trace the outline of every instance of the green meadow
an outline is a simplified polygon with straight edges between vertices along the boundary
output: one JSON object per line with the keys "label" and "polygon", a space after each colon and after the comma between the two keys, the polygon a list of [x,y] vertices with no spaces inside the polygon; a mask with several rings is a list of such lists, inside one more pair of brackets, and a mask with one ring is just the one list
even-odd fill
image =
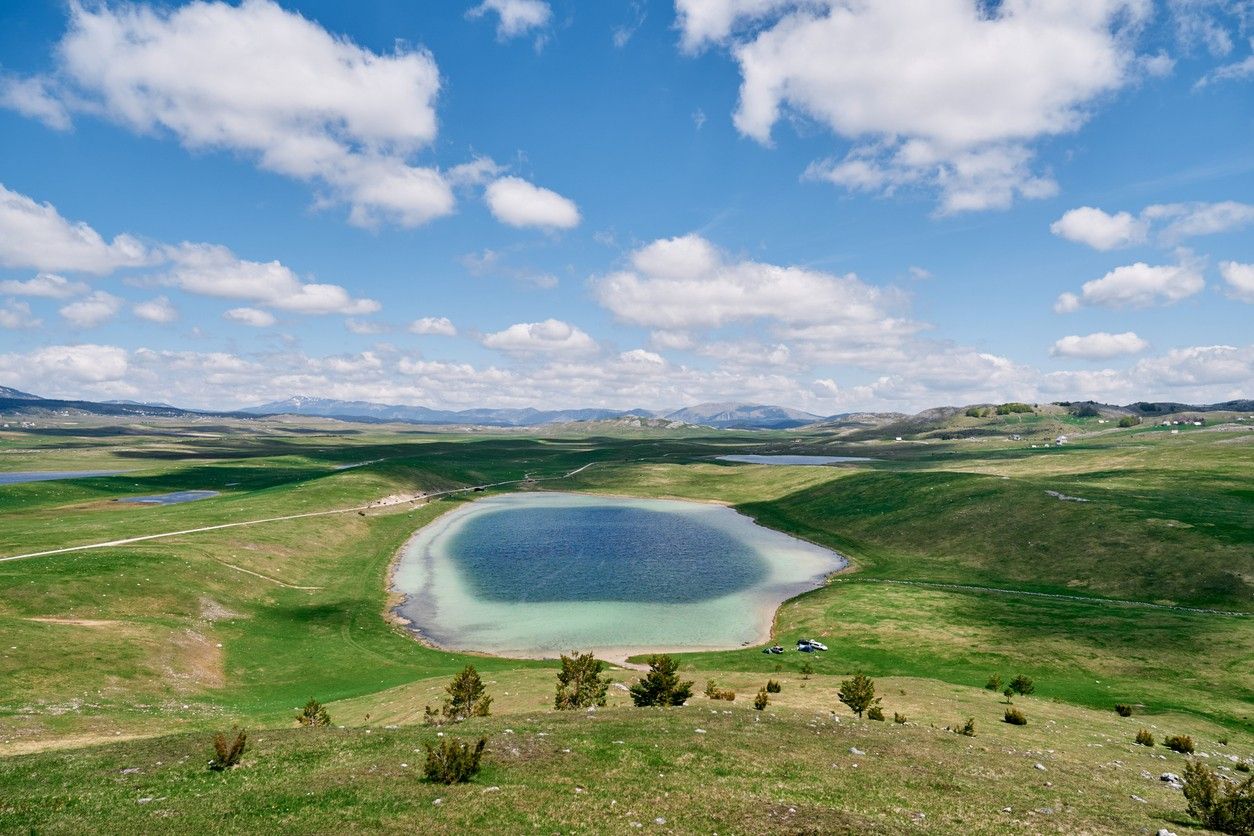
{"label": "green meadow", "polygon": [[[213,832],[279,825],[316,833],[350,820],[358,830],[628,830],[640,827],[688,832],[1122,832],[1190,827],[1180,795],[1157,780],[1160,772],[1182,770],[1181,756],[1131,744],[1137,728],[1192,735],[1213,764],[1229,769],[1254,752],[1254,432],[1240,426],[1193,428],[1176,436],[1148,426],[1116,431],[1087,419],[1038,415],[956,420],[947,431],[857,438],[833,432],[589,431],[442,433],[413,427],[320,421],[65,423],[0,433],[2,470],[123,470],[118,476],[0,486],[0,557],[215,526],[232,527],[0,563],[0,831]],[[560,490],[725,502],[765,525],[840,551],[852,567],[778,609],[774,632],[782,657],[751,648],[681,655],[684,677],[734,686],[738,700],[718,705],[698,695],[682,710],[634,710],[616,686],[606,710],[573,716],[551,710],[555,663],[450,653],[422,645],[389,618],[388,569],[396,552],[419,527],[498,482],[497,490]],[[422,724],[422,708],[470,661],[490,684],[495,714],[445,731],[491,738],[484,771],[472,784],[447,789],[420,782],[421,747],[438,733]],[[878,678],[888,712],[903,711],[907,724],[859,722],[834,696],[840,680],[858,671]],[[827,467],[778,467],[717,462],[732,451],[863,455],[876,461]],[[208,773],[209,733],[237,724],[252,732],[243,766],[225,774]],[[1030,718],[1025,728],[1002,724],[1003,698],[982,688],[990,674],[1032,676],[1037,692],[1014,701]],[[116,500],[180,490],[216,490],[216,498],[148,508]],[[294,729],[294,711],[312,696],[329,705],[333,729]],[[750,704],[765,677],[783,678],[785,689],[761,714]],[[791,649],[800,636],[822,639],[831,650],[804,656]],[[975,716],[973,739],[944,730]],[[1074,436],[1066,446],[1043,446],[1061,427]],[[1115,702],[1134,705],[1132,719],[1115,715]],[[639,673],[619,668],[615,679],[629,684]]]}

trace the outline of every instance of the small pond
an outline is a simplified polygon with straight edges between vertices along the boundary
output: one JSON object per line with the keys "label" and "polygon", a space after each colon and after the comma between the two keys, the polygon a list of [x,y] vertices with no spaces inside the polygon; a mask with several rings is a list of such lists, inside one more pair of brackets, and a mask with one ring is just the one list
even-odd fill
{"label": "small pond", "polygon": [[119,475],[127,471],[111,470],[90,470],[86,471],[36,471],[0,473],[0,485],[16,484],[31,482],[89,478]]}
{"label": "small pond", "polygon": [[619,498],[544,492],[487,497],[446,514],[419,531],[400,552],[392,586],[405,597],[397,610],[422,637],[443,648],[545,658],[576,649],[619,655],[643,651],[736,647],[766,639],[776,607],[787,599],[821,584],[826,575],[845,566],[844,558],[830,551],[761,526],[726,506],[694,502]]}
{"label": "small pond", "polygon": [[717,460],[741,463],[771,465],[816,466],[839,463],[877,461],[877,459],[865,457],[809,455],[766,455],[744,454],[742,455],[726,455],[718,456]]}
{"label": "small pond", "polygon": [[188,490],[148,496],[120,498],[119,502],[134,504],[157,505],[169,505],[190,502],[218,496],[220,492],[209,490]]}

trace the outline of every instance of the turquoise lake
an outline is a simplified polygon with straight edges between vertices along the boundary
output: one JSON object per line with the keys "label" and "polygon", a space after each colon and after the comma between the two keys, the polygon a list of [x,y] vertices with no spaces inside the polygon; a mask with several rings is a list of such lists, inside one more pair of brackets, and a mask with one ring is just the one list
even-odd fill
{"label": "turquoise lake", "polygon": [[559,493],[520,493],[485,498],[446,514],[419,531],[401,551],[392,586],[405,597],[397,610],[423,638],[443,648],[545,658],[574,650],[593,650],[614,655],[651,650],[732,648],[766,639],[776,606],[788,598],[819,585],[827,575],[846,565],[836,553],[765,528],[725,506],[681,501],[615,498]]}

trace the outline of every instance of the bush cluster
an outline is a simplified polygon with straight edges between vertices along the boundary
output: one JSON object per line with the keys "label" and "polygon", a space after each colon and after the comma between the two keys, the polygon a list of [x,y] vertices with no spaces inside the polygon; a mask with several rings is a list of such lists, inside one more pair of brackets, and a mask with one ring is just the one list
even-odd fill
{"label": "bush cluster", "polygon": [[558,680],[555,697],[555,710],[571,710],[606,705],[608,688],[611,682],[610,677],[600,677],[606,663],[594,658],[592,652],[570,656],[561,654],[561,669],[558,673]]}
{"label": "bush cluster", "polygon": [[764,690],[760,690],[757,694],[754,701],[754,708],[759,711],[761,711],[765,709],[769,703],[769,698],[768,693]]}
{"label": "bush cluster", "polygon": [[1194,743],[1191,737],[1186,735],[1173,735],[1165,738],[1162,744],[1173,751],[1183,754],[1192,754],[1195,750]]}
{"label": "bush cluster", "polygon": [[1185,765],[1183,793],[1188,803],[1187,811],[1209,828],[1224,833],[1246,836],[1254,832],[1254,776],[1238,784],[1224,784],[1221,788],[1221,782],[1216,773],[1209,767],[1197,760],[1191,760]]}
{"label": "bush cluster", "polygon": [[734,701],[736,695],[734,691],[721,689],[714,680],[707,680],[706,687],[704,693],[707,698],[714,700]]}
{"label": "bush cluster", "polygon": [[329,714],[323,705],[317,700],[311,698],[305,705],[295,719],[300,725],[310,727],[322,727],[329,726],[331,721]]}
{"label": "bush cluster", "polygon": [[654,655],[649,658],[650,671],[630,689],[631,698],[637,707],[659,706],[680,706],[691,697],[693,681],[680,681],[677,673],[679,665],[670,655]]}
{"label": "bush cluster", "polygon": [[1004,713],[1004,722],[1009,724],[1021,726],[1026,725],[1028,721],[1023,712],[1015,708],[1007,708]]}
{"label": "bush cluster", "polygon": [[447,784],[464,783],[480,771],[482,754],[488,740],[482,736],[473,747],[469,742],[461,742],[448,738],[441,741],[438,747],[426,744],[426,759],[424,771],[426,779],[431,782]]}
{"label": "bush cluster", "polygon": [[894,723],[899,724],[904,724],[908,721],[906,715],[894,711],[893,719]]}
{"label": "bush cluster", "polygon": [[1122,717],[1130,717],[1133,712],[1132,706],[1127,704],[1120,703],[1116,703],[1114,708],[1117,714]]}
{"label": "bush cluster", "polygon": [[1153,734],[1148,729],[1140,729],[1135,736],[1135,743],[1142,746],[1153,747],[1155,743]]}
{"label": "bush cluster", "polygon": [[214,735],[212,742],[215,754],[209,763],[209,769],[215,771],[225,771],[239,764],[245,751],[247,736],[245,730],[233,729],[235,733],[234,738],[228,738],[226,734],[219,732]]}
{"label": "bush cluster", "polygon": [[965,736],[971,737],[975,736],[976,731],[974,718],[969,718],[957,731],[958,734]]}
{"label": "bush cluster", "polygon": [[1034,413],[1034,408],[1030,405],[1017,402],[1010,402],[1001,404],[996,407],[996,415],[1005,415],[1023,413]]}
{"label": "bush cluster", "polygon": [[764,689],[769,693],[781,693],[782,687],[779,681],[769,678]]}
{"label": "bush cluster", "polygon": [[885,716],[883,710],[879,705],[872,705],[867,712],[867,718],[873,721],[885,721]]}
{"label": "bush cluster", "polygon": [[445,688],[446,696],[441,707],[438,711],[430,706],[425,707],[424,719],[427,724],[456,723],[472,717],[489,716],[492,697],[486,694],[486,687],[473,665],[469,665],[458,673]]}

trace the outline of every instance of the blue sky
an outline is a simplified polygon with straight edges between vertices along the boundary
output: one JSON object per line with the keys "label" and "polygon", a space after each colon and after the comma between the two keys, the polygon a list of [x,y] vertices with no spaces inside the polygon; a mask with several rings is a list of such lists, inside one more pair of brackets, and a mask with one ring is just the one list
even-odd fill
{"label": "blue sky", "polygon": [[1241,0],[1050,0],[867,2],[860,0],[493,1],[456,3],[13,3],[0,13],[0,383],[50,396],[153,400],[226,408],[298,394],[438,406],[668,407],[716,399],[779,403],[823,414],[999,400],[1224,400],[1254,393],[1254,8]]}

